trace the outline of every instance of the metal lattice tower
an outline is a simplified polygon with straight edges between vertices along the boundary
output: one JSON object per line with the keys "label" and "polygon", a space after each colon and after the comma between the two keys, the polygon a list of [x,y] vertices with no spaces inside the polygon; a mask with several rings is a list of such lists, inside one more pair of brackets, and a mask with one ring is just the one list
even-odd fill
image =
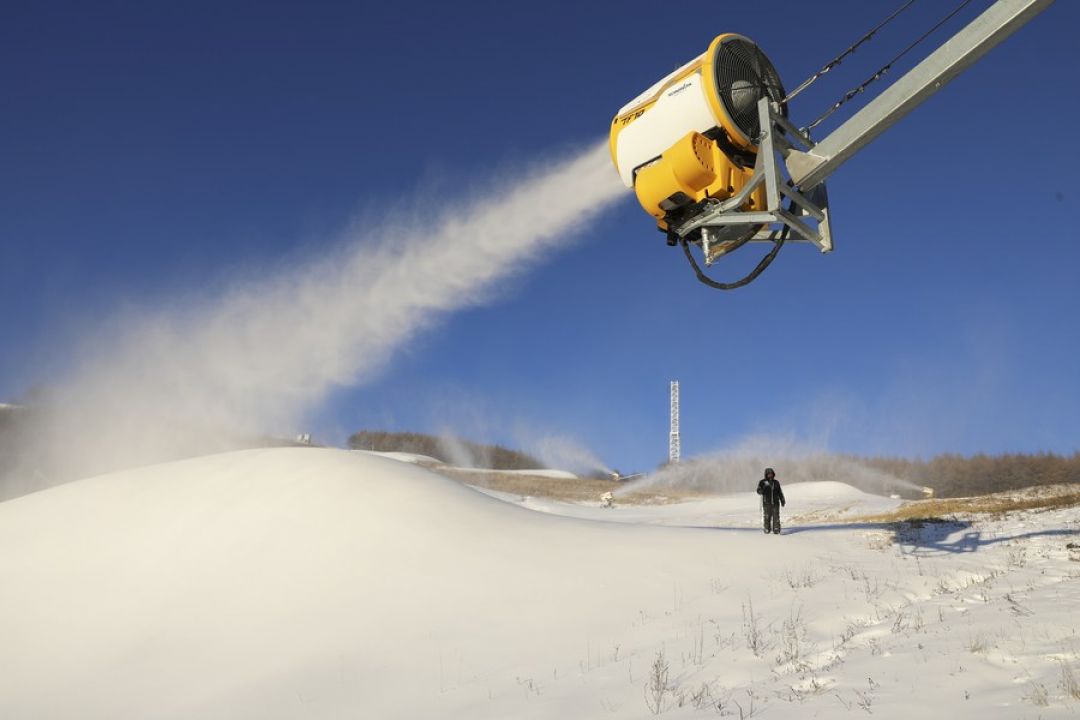
{"label": "metal lattice tower", "polygon": [[679,382],[675,380],[670,382],[670,424],[669,447],[669,463],[673,464],[680,462],[680,437],[679,414]]}

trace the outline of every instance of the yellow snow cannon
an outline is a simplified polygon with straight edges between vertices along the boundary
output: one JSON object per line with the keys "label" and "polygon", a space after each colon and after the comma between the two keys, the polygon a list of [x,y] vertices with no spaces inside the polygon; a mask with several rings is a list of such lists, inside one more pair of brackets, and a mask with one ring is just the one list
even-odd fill
{"label": "yellow snow cannon", "polygon": [[[745,186],[753,172],[761,129],[757,102],[765,96],[779,105],[786,116],[785,93],[777,71],[756,44],[741,34],[721,34],[711,42],[706,52],[669,74],[625,106],[616,114],[610,129],[610,152],[624,185],[634,189],[641,206],[656,219],[659,230],[667,232],[669,245],[679,242],[671,227],[697,215],[707,201],[729,199]],[[712,244],[711,254],[714,258],[738,246],[761,227],[738,227]],[[765,188],[760,186],[750,194],[742,208],[759,211],[765,207]]]}

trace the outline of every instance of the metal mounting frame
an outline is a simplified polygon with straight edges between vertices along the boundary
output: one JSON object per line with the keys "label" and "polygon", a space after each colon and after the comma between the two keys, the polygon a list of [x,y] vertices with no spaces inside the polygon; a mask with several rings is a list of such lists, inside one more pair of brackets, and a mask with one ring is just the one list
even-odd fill
{"label": "metal mounting frame", "polygon": [[[713,238],[712,228],[729,228],[733,226],[771,226],[771,230],[758,231],[750,238],[751,242],[773,241],[783,225],[789,228],[789,240],[811,242],[825,254],[833,249],[827,194],[824,183],[818,183],[810,193],[802,193],[794,185],[783,158],[792,150],[811,151],[816,144],[791,123],[768,98],[760,98],[758,108],[761,133],[757,139],[758,150],[753,174],[744,187],[730,198],[712,205],[690,220],[672,230],[681,238],[695,230],[701,229],[701,243],[707,266],[716,258],[710,248]],[[763,210],[742,210],[751,194],[761,186],[765,188],[766,206]]]}
{"label": "metal mounting frame", "polygon": [[[707,265],[725,251],[710,251],[710,244],[718,239],[709,229],[743,225],[772,225],[773,231],[754,233],[750,241],[773,240],[778,225],[790,227],[789,240],[813,242],[823,253],[833,250],[825,179],[857,152],[1053,3],[1053,0],[999,0],[817,144],[787,120],[765,97],[758,102],[761,133],[754,172],[748,184],[732,197],[712,205],[671,231],[681,238],[701,228],[701,242]],[[753,191],[764,184],[768,206],[762,211],[739,211]],[[785,200],[790,202],[791,212],[783,207]]]}

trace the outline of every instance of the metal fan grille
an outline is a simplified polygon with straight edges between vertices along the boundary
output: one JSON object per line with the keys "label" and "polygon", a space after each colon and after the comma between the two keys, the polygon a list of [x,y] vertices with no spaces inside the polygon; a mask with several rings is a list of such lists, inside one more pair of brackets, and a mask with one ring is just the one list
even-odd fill
{"label": "metal fan grille", "polygon": [[786,116],[786,106],[782,101],[786,94],[776,69],[755,43],[742,38],[734,37],[723,40],[715,56],[715,76],[720,98],[725,110],[736,127],[755,145],[761,129],[758,116],[757,101],[766,95],[774,102],[781,103],[781,112]]}

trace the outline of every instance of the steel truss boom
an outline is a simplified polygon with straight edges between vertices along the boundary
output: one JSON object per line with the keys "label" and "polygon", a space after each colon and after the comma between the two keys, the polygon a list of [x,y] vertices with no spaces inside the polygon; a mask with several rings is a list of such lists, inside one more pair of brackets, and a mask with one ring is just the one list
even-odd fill
{"label": "steel truss boom", "polygon": [[805,191],[820,183],[848,159],[954,78],[977,61],[990,50],[1052,4],[1053,0],[999,0],[983,13],[820,142],[808,153],[792,151],[785,160],[793,183]]}

